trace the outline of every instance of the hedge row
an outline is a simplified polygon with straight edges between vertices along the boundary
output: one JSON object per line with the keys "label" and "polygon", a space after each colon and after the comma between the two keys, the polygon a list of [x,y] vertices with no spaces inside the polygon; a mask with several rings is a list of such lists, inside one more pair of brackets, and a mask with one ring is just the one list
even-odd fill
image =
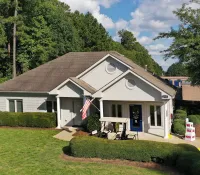
{"label": "hedge row", "polygon": [[189,151],[187,151],[183,153],[179,155],[179,156],[176,162],[176,167],[179,171],[188,175],[199,175],[200,173],[200,153],[193,152]]}
{"label": "hedge row", "polygon": [[91,137],[77,137],[73,138],[70,142],[70,155],[77,157],[94,158],[96,157],[104,159],[121,159],[137,161],[148,162],[152,161],[156,162],[160,162],[164,163],[168,165],[175,165],[178,157],[182,152],[186,151],[190,151],[198,153],[199,152],[197,148],[191,145],[183,144],[175,144],[160,142],[147,141],[139,140],[135,141],[131,140],[110,140],[89,136]]}
{"label": "hedge row", "polygon": [[189,115],[188,117],[190,122],[193,122],[195,124],[193,125],[200,124],[200,115]]}
{"label": "hedge row", "polygon": [[34,127],[45,128],[49,128],[56,127],[56,114],[54,113],[45,113],[33,112],[27,113],[29,112],[22,113],[4,112],[0,112],[0,126],[4,126],[19,127]]}

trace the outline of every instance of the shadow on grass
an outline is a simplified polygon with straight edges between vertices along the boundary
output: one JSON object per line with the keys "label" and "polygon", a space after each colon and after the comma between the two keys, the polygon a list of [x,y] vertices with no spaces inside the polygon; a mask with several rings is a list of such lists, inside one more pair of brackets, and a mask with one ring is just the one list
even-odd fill
{"label": "shadow on grass", "polygon": [[69,155],[70,155],[70,146],[69,145],[64,147],[63,146],[62,150],[64,154]]}

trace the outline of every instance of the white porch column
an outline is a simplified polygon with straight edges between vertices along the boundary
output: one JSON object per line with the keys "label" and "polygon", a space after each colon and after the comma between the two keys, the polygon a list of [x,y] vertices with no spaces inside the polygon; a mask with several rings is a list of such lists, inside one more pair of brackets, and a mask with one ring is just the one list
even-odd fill
{"label": "white porch column", "polygon": [[164,103],[164,139],[168,139],[169,129],[168,122],[169,124],[169,114],[168,103],[166,103],[168,102]]}
{"label": "white porch column", "polygon": [[99,100],[100,102],[100,118],[103,118],[104,117],[103,110],[103,100]]}
{"label": "white porch column", "polygon": [[60,97],[59,96],[55,97],[57,98],[57,129],[61,129],[61,114],[60,101]]}

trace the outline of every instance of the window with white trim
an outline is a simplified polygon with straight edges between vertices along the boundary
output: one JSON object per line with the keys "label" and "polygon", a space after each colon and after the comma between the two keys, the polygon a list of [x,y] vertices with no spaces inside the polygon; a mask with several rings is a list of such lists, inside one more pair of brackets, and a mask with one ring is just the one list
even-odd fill
{"label": "window with white trim", "polygon": [[112,104],[111,108],[112,116],[113,117],[122,117],[122,105],[120,104]]}
{"label": "window with white trim", "polygon": [[108,63],[106,66],[106,71],[111,74],[115,73],[117,68],[116,69],[116,65],[113,63]]}
{"label": "window with white trim", "polygon": [[150,108],[150,125],[153,126],[160,126],[158,127],[162,126],[161,110],[161,106],[151,105]]}
{"label": "window with white trim", "polygon": [[23,100],[19,99],[11,99],[7,100],[9,101],[9,112],[23,112]]}
{"label": "window with white trim", "polygon": [[47,112],[57,112],[57,102],[55,101],[46,101],[46,106]]}

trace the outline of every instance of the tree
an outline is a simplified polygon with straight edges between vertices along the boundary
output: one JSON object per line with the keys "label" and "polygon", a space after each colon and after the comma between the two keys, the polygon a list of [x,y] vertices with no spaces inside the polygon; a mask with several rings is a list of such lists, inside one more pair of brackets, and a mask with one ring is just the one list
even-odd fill
{"label": "tree", "polygon": [[167,76],[188,76],[188,74],[186,66],[182,63],[178,63],[180,62],[176,63],[175,63],[171,65],[168,69],[166,73]]}
{"label": "tree", "polygon": [[126,49],[131,50],[132,50],[136,41],[136,39],[133,34],[132,32],[122,29],[122,30],[118,32],[119,36],[120,38],[121,36],[121,43]]}
{"label": "tree", "polygon": [[[193,9],[189,6],[187,4],[183,4],[181,8],[173,12],[180,19],[181,23],[178,28],[178,29],[171,28],[171,31],[166,33],[160,33],[158,37],[154,39],[165,38],[173,38],[173,41],[171,45],[168,49],[163,51],[165,54],[166,59],[170,58],[178,58],[181,63],[185,63],[187,67],[189,76],[191,77],[192,84],[195,85],[200,85],[200,51],[199,53],[200,47],[200,9]],[[191,1],[197,3],[197,5],[200,5],[200,1]]]}

